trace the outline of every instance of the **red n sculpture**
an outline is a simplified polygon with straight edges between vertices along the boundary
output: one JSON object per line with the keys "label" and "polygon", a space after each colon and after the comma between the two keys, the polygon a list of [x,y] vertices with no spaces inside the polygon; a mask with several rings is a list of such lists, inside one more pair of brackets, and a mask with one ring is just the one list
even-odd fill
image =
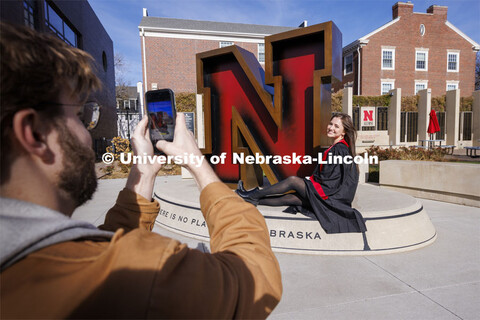
{"label": "red n sculpture", "polygon": [[292,164],[281,164],[240,165],[232,163],[233,153],[269,155],[311,155],[316,157],[322,146],[328,145],[324,131],[331,116],[331,93],[332,83],[341,79],[342,61],[342,35],[332,21],[316,25],[266,37],[265,42],[265,73],[253,54],[237,46],[232,46],[197,54],[197,92],[204,95],[205,143],[204,153],[208,155],[219,155],[225,152],[227,156],[226,162],[215,166],[215,171],[224,182],[234,184],[240,179],[244,180],[246,187],[250,188],[262,183],[264,173],[271,184],[292,175],[307,176],[312,172],[314,165]]}

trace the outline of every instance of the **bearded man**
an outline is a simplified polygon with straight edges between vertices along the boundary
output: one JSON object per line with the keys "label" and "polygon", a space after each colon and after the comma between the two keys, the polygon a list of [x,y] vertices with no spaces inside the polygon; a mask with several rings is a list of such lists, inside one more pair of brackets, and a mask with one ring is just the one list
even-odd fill
{"label": "bearded man", "polygon": [[[191,249],[175,240],[151,232],[159,209],[159,203],[152,199],[155,178],[160,168],[159,164],[139,164],[133,166],[125,187],[119,194],[116,203],[108,212],[104,224],[98,228],[85,222],[70,220],[73,210],[91,198],[97,186],[91,137],[87,130],[95,112],[88,112],[91,94],[100,88],[100,83],[93,70],[91,57],[86,53],[70,46],[51,35],[37,33],[27,28],[1,24],[0,29],[1,77],[1,159],[0,214],[1,318],[266,318],[281,298],[281,277],[277,260],[271,250],[268,232],[264,219],[254,206],[245,202],[221,183],[206,161],[200,167],[186,164],[201,190],[200,205],[210,232],[211,254]],[[178,114],[174,142],[158,142],[156,146],[168,155],[201,154],[192,135],[186,128],[183,114]],[[135,131],[131,140],[134,154],[153,155],[153,147],[149,137],[147,119],[142,119]]]}

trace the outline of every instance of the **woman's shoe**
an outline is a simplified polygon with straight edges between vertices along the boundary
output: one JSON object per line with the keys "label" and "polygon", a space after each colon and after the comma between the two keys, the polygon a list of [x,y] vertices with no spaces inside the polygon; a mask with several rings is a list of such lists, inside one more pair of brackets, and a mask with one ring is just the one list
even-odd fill
{"label": "woman's shoe", "polygon": [[254,205],[254,206],[258,206],[259,202],[259,199],[254,199],[250,197],[243,197],[241,198],[245,200],[244,201],[248,202]]}
{"label": "woman's shoe", "polygon": [[237,190],[240,190],[242,192],[246,192],[246,189],[244,188],[243,181],[241,180],[239,180],[237,186]]}
{"label": "woman's shoe", "polygon": [[240,180],[239,179],[237,190],[235,190],[235,191],[243,200],[257,206],[259,201],[260,200],[252,198],[251,195],[252,195],[260,189],[257,187],[248,191],[244,189],[243,182]]}
{"label": "woman's shoe", "polygon": [[240,180],[238,182],[236,193],[242,197],[247,197],[254,193],[255,192],[259,190],[259,187],[257,187],[253,189],[247,191],[244,187],[243,182],[244,181]]}
{"label": "woman's shoe", "polygon": [[244,195],[238,192],[238,190],[234,191],[245,201],[250,203],[256,206],[258,205],[259,200],[257,199],[251,198],[250,196],[246,195]]}

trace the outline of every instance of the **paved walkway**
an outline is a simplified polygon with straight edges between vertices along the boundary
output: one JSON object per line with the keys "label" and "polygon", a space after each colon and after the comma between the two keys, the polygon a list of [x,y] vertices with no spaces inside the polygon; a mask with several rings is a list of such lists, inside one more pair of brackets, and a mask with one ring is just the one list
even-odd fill
{"label": "paved walkway", "polygon": [[[432,245],[418,250],[396,254],[372,256],[329,256],[284,254],[276,253],[282,270],[284,292],[282,300],[269,319],[480,319],[480,208],[470,207],[428,200],[421,200],[437,231],[438,238]],[[99,189],[92,200],[75,211],[73,218],[88,221],[96,225],[101,224],[108,209],[114,204],[117,194],[125,185],[125,179],[99,180]],[[186,243],[192,248],[208,252],[209,244],[177,235],[157,226],[154,231]],[[169,177],[157,178],[157,184],[168,184]]]}

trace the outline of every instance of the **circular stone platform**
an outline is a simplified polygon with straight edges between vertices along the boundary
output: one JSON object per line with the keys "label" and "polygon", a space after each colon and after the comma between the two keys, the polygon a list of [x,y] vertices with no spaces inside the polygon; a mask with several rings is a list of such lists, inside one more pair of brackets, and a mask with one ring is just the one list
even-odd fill
{"label": "circular stone platform", "polygon": [[[317,220],[299,213],[293,214],[286,212],[287,207],[276,207],[258,206],[259,211],[264,215],[270,234],[271,244],[274,251],[303,254],[356,255],[381,254],[406,251],[420,248],[434,242],[436,238],[436,231],[422,205],[417,199],[401,193],[362,183],[358,188],[353,206],[360,211],[366,220],[367,233],[355,233],[326,234]],[[183,180],[179,177],[170,177],[155,186],[155,197],[161,204],[161,209],[156,223],[174,233],[204,241],[209,241],[208,230],[199,206],[199,191],[194,181],[190,179]]]}

